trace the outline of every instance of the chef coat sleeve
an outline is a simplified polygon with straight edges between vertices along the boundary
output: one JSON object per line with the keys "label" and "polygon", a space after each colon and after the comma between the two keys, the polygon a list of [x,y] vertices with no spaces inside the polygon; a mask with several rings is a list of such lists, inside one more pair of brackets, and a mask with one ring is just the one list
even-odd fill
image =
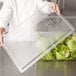
{"label": "chef coat sleeve", "polygon": [[11,4],[12,6],[11,1],[12,0],[4,0],[3,3],[3,5],[0,11],[0,27],[3,27],[5,30],[6,33],[8,30],[8,24],[10,20],[12,13],[12,9]]}
{"label": "chef coat sleeve", "polygon": [[53,12],[51,8],[50,7],[52,2],[45,1],[39,0],[37,2],[38,9],[45,13],[49,14],[49,13]]}

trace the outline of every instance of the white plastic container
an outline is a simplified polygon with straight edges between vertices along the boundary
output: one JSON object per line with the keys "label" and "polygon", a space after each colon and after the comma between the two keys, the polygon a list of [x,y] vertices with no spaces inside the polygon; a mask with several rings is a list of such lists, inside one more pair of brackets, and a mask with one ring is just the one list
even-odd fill
{"label": "white plastic container", "polygon": [[[59,16],[56,12],[55,14],[54,12],[48,15],[45,14],[40,11],[37,12],[37,13],[32,16],[29,20],[26,21],[28,22],[21,23],[23,24],[19,27],[17,28],[16,26],[16,30],[15,30],[9,34],[9,33],[5,36],[4,37],[4,43],[3,47],[7,53],[13,61],[14,63],[17,67],[21,73],[25,71],[31,66],[34,64],[42,57],[52,49],[59,43],[63,40],[68,36],[73,33],[75,29],[72,26],[67,20],[60,15]],[[30,27],[30,25],[27,24],[31,23],[30,22],[30,21],[33,21],[31,22],[33,25],[35,26]],[[29,29],[31,30],[26,31],[27,28],[31,28]],[[40,41],[40,36],[43,39],[41,40]],[[25,24],[26,25],[29,25],[26,28]],[[27,33],[27,35],[24,34]],[[12,38],[9,37],[12,36]]]}

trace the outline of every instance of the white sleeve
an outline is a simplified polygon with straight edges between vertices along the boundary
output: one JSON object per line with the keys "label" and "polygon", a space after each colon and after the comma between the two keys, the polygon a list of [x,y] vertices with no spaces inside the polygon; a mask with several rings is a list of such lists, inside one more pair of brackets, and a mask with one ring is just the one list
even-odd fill
{"label": "white sleeve", "polygon": [[47,13],[51,13],[52,11],[52,10],[49,5],[51,5],[51,2],[39,0],[37,2],[38,10],[39,8],[42,12]]}
{"label": "white sleeve", "polygon": [[3,5],[0,11],[0,27],[3,27],[5,30],[6,33],[8,29],[8,25],[11,15],[12,15],[12,11],[11,2],[10,4],[11,0],[4,0],[3,3]]}

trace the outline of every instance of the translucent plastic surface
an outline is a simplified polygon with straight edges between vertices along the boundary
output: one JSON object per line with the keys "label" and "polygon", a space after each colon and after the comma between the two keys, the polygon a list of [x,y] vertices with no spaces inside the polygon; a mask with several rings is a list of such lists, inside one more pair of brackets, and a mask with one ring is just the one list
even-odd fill
{"label": "translucent plastic surface", "polygon": [[20,72],[24,72],[26,70],[31,66],[34,64],[42,57],[47,53],[55,46],[64,39],[68,36],[74,32],[74,29],[69,22],[65,20],[62,16],[55,13],[52,13],[47,15],[44,13],[40,11],[38,11],[38,12],[31,16],[30,19],[29,19],[23,23],[22,23],[20,27],[16,27],[13,32],[9,33],[5,36],[4,37],[4,44],[5,42],[4,46],[3,46],[6,51],[13,61],[15,65],[16,65]]}

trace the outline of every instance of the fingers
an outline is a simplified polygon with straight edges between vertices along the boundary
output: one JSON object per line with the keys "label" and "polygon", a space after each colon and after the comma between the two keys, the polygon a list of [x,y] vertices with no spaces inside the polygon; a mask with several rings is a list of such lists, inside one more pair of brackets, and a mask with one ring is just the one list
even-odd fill
{"label": "fingers", "polygon": [[4,45],[3,44],[3,32],[5,32],[5,29],[2,27],[0,27],[0,46]]}
{"label": "fingers", "polygon": [[52,3],[51,7],[53,11],[54,12],[58,12],[56,13],[60,14],[60,11],[58,5],[56,3]]}
{"label": "fingers", "polygon": [[55,4],[55,9],[58,14],[60,14],[60,12],[59,8],[57,4]]}
{"label": "fingers", "polygon": [[4,45],[3,44],[3,37],[1,33],[0,35],[0,46]]}

